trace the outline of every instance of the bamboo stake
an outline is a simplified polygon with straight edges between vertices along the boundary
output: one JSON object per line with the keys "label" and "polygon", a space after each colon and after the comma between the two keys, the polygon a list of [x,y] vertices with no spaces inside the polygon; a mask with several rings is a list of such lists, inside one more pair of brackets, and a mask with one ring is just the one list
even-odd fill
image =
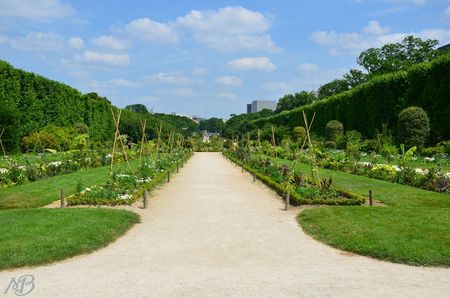
{"label": "bamboo stake", "polygon": [[[316,113],[314,112],[311,122],[309,123],[309,127],[306,129],[311,130],[312,125],[314,121]],[[305,138],[301,147],[301,149],[302,151],[307,140],[307,138]]]}
{"label": "bamboo stake", "polygon": [[6,157],[6,152],[2,141],[2,137],[5,130],[5,128],[2,128],[1,132],[0,133],[0,143],[3,153],[4,157]]}
{"label": "bamboo stake", "polygon": [[[116,118],[113,110],[111,107],[111,111],[115,127],[115,133],[112,152],[111,158],[110,171],[110,172],[112,171],[114,163],[115,152],[116,148],[117,141],[118,135],[117,137],[118,131],[117,132],[118,127],[116,125]],[[121,114],[121,110],[119,110],[118,117],[117,116],[117,121],[120,121]]]}
{"label": "bamboo stake", "polygon": [[274,149],[275,158],[277,158],[276,142],[275,137],[275,129],[273,125],[271,126],[272,134],[272,145]]}
{"label": "bamboo stake", "polygon": [[261,147],[260,136],[260,129],[257,130],[258,145],[260,147]]}
{"label": "bamboo stake", "polygon": [[144,144],[146,141],[146,136],[145,132],[146,128],[146,120],[148,119],[141,120],[143,119],[140,119],[141,125],[141,129],[142,133],[141,142],[140,151],[139,164],[142,165],[142,160],[144,148]]}
{"label": "bamboo stake", "polygon": [[308,129],[306,130],[307,134],[308,141],[310,154],[311,162],[311,166],[312,178],[316,180],[316,182],[319,182],[320,180],[319,172],[317,167],[313,146],[310,135],[310,127],[308,124],[307,118],[305,113],[303,110],[303,116],[305,124],[305,125]]}

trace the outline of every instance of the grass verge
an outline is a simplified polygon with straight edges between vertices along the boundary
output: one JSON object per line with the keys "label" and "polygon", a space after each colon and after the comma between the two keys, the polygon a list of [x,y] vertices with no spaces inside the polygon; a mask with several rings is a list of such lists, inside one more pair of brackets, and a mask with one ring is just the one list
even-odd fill
{"label": "grass verge", "polygon": [[[450,267],[450,195],[438,193],[403,185],[326,169],[320,169],[321,177],[325,178],[332,177],[334,186],[367,197],[369,189],[373,191],[376,199],[385,203],[386,207],[351,206],[347,207],[329,207],[308,209],[299,214],[297,218],[304,231],[316,239],[334,247],[359,254],[369,256],[388,261],[413,265]],[[306,173],[310,173],[310,165],[304,164],[297,164],[297,170]],[[278,159],[276,163],[290,165],[290,161]]]}
{"label": "grass verge", "polygon": [[419,208],[415,207],[405,208],[392,207],[388,208],[354,207],[326,207],[306,210],[300,213],[297,218],[304,231],[318,240],[340,249],[393,262],[414,265],[437,266],[450,267],[450,210],[446,208]]}
{"label": "grass verge", "polygon": [[[367,198],[369,190],[373,190],[374,198],[390,206],[428,207],[435,207],[450,208],[450,196],[446,194],[429,191],[409,186],[393,183],[371,178],[325,169],[320,169],[320,174],[322,178],[332,177],[334,185],[341,189],[347,190]],[[310,173],[310,165],[304,164],[297,164],[297,169],[305,173]],[[279,164],[291,164],[291,161],[279,159]]]}
{"label": "grass verge", "polygon": [[[44,206],[51,203],[59,198],[60,189],[63,188],[67,196],[75,193],[77,184],[80,182],[85,187],[103,183],[109,178],[109,166],[83,170],[70,174],[51,177],[47,179],[8,188],[0,188],[0,209],[27,208],[34,208]],[[130,163],[133,169],[138,167],[138,160],[135,160]]]}
{"label": "grass verge", "polygon": [[0,270],[28,266],[40,265],[91,252],[110,243],[123,234],[139,221],[139,216],[134,213],[122,210],[94,209],[38,209],[4,210],[0,211]]}

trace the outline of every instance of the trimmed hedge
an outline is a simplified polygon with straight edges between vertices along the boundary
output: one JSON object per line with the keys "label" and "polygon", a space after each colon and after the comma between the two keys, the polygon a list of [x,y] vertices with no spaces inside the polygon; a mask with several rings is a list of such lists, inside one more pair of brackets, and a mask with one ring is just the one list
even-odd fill
{"label": "trimmed hedge", "polygon": [[398,115],[403,109],[412,106],[417,106],[423,108],[430,118],[431,134],[431,143],[436,144],[437,142],[450,139],[450,77],[450,52],[440,57],[430,62],[415,65],[407,71],[401,71],[376,77],[367,82],[352,89],[306,106],[283,112],[273,116],[252,121],[257,127],[262,127],[267,124],[280,126],[287,125],[292,129],[303,124],[302,111],[306,112],[310,117],[316,111],[316,115],[312,130],[321,135],[325,135],[325,127],[327,122],[335,119],[341,122],[346,130],[357,130],[367,137],[374,137],[376,130],[381,130],[383,122],[387,124],[389,129],[396,130]]}
{"label": "trimmed hedge", "polygon": [[[294,192],[290,192],[290,204],[294,206],[305,205],[360,205],[365,203],[365,198],[356,194],[351,193],[347,191],[334,188],[342,195],[346,198],[338,199],[322,199],[318,198],[314,199],[309,199],[301,197],[298,193]],[[228,158],[231,161],[243,167],[247,171],[256,175],[257,180],[258,179],[281,195],[284,196],[287,192],[285,188],[280,184],[276,182],[269,177],[258,171],[232,156],[231,154],[224,152],[224,156]]]}

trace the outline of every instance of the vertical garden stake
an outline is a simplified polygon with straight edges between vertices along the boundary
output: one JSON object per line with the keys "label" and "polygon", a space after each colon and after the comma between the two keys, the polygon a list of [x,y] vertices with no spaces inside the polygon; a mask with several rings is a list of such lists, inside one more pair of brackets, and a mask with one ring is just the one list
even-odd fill
{"label": "vertical garden stake", "polygon": [[372,191],[373,190],[369,190],[369,202],[370,206],[373,206]]}
{"label": "vertical garden stake", "polygon": [[253,182],[256,182],[256,173],[253,173]]}
{"label": "vertical garden stake", "polygon": [[178,161],[176,165],[177,173],[179,173],[179,168]]}
{"label": "vertical garden stake", "polygon": [[169,184],[170,180],[170,171],[168,171],[167,174],[167,181]]}
{"label": "vertical garden stake", "polygon": [[285,210],[286,212],[289,208],[290,200],[290,193],[288,190],[285,197]]}
{"label": "vertical garden stake", "polygon": [[64,190],[61,188],[60,192],[61,204],[61,208],[65,208],[66,206],[66,199],[64,194]]}
{"label": "vertical garden stake", "polygon": [[146,209],[148,205],[148,192],[145,188],[143,195],[143,208]]}
{"label": "vertical garden stake", "polygon": [[4,146],[2,142],[2,136],[5,130],[5,128],[2,128],[2,129],[0,133],[0,143],[3,153],[4,157],[6,157],[6,152]]}

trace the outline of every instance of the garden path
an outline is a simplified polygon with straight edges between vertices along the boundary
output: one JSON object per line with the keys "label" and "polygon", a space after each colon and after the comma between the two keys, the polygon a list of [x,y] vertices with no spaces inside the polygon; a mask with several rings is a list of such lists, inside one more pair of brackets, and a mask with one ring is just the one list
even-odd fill
{"label": "garden path", "polygon": [[29,274],[35,275],[36,289],[27,297],[127,297],[146,296],[161,297],[172,296],[219,297],[228,296],[237,297],[248,296],[277,297],[281,296],[316,297],[450,297],[450,269],[414,267],[384,262],[336,250],[310,238],[299,227],[294,217],[300,210],[295,208],[288,212],[283,211],[283,202],[270,190],[258,182],[253,184],[250,176],[216,153],[196,153],[183,169],[169,183],[155,193],[147,210],[138,209],[143,220],[124,236],[109,246],[92,254],[78,257],[46,266],[0,272],[0,293],[13,277]]}

